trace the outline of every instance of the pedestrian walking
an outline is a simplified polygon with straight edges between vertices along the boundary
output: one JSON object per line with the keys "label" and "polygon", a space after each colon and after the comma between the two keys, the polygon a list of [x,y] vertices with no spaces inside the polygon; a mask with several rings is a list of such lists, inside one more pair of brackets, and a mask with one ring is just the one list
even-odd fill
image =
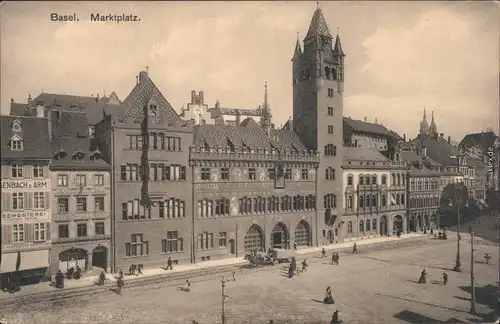
{"label": "pedestrian walking", "polygon": [[335,264],[338,265],[339,265],[339,254],[337,251],[335,254]]}
{"label": "pedestrian walking", "polygon": [[190,292],[191,288],[191,282],[188,278],[186,281],[186,286],[185,291]]}
{"label": "pedestrian walking", "polygon": [[294,242],[293,247],[296,252],[297,250],[297,242]]}
{"label": "pedestrian walking", "polygon": [[354,254],[358,254],[357,248],[357,244],[355,243],[354,242],[352,253]]}
{"label": "pedestrian walking", "polygon": [[426,279],[427,273],[425,269],[423,269],[421,273],[420,277],[418,281],[419,284],[426,283]]}
{"label": "pedestrian walking", "polygon": [[167,261],[167,265],[166,270],[173,270],[172,266],[173,262],[171,259],[170,255]]}
{"label": "pedestrian walking", "polygon": [[442,276],[443,280],[443,284],[446,285],[447,285],[448,280],[448,276],[447,273],[443,272]]}
{"label": "pedestrian walking", "polygon": [[321,258],[326,258],[326,251],[324,247],[322,247],[321,254]]}
{"label": "pedestrian walking", "polygon": [[138,272],[137,275],[143,275],[142,271],[143,265],[141,264],[139,264],[137,268]]}
{"label": "pedestrian walking", "polygon": [[335,262],[335,252],[333,252],[331,258],[331,263],[329,263],[333,265]]}
{"label": "pedestrian walking", "polygon": [[232,274],[233,281],[236,281],[235,277],[235,273],[237,272],[233,271]]}

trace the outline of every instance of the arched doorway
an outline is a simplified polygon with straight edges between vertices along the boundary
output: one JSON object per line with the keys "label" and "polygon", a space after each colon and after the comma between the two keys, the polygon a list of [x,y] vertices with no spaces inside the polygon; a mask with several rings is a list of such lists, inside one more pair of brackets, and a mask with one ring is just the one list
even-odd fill
{"label": "arched doorway", "polygon": [[86,250],[79,248],[72,248],[67,250],[60,253],[59,256],[59,269],[64,272],[71,268],[75,268],[78,266],[83,270],[87,270],[88,253]]}
{"label": "arched doorway", "polygon": [[380,219],[380,227],[379,225],[380,231],[380,235],[383,236],[387,235],[387,218],[384,214]]}
{"label": "arched doorway", "polygon": [[97,247],[93,249],[92,254],[92,267],[96,267],[104,269],[104,271],[107,271],[107,265],[108,251],[107,247],[100,245],[97,246]]}
{"label": "arched doorway", "polygon": [[311,244],[310,226],[309,225],[306,221],[302,220],[303,221],[300,221],[296,228],[294,234],[295,240],[294,242],[298,244],[296,245],[303,246],[310,246]]}
{"label": "arched doorway", "polygon": [[230,252],[231,254],[235,254],[236,252],[235,243],[234,239],[230,239],[229,242],[229,246]]}
{"label": "arched doorway", "polygon": [[261,228],[257,225],[253,224],[245,235],[245,252],[248,252],[253,250],[262,251],[264,250],[264,245],[263,232]]}
{"label": "arched doorway", "polygon": [[402,216],[398,215],[397,214],[394,218],[393,223],[393,230],[396,231],[398,230],[403,231],[403,220]]}
{"label": "arched doorway", "polygon": [[284,249],[288,248],[288,231],[286,227],[282,222],[278,222],[274,227],[271,233],[271,244],[273,248],[277,248]]}

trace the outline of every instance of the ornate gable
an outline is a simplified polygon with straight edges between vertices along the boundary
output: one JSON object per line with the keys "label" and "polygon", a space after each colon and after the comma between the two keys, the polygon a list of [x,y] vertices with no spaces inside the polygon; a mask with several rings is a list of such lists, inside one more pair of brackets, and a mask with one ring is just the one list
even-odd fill
{"label": "ornate gable", "polygon": [[15,132],[21,132],[22,128],[22,126],[21,128],[22,124],[21,121],[20,121],[16,119],[12,123],[12,131]]}
{"label": "ornate gable", "polygon": [[164,118],[169,121],[180,121],[181,119],[173,108],[149,77],[146,72],[141,72],[139,78],[139,83],[134,88],[127,98],[123,102],[125,116],[130,117],[140,118],[144,117],[144,107],[150,103],[155,103],[156,107],[156,117],[160,118]]}

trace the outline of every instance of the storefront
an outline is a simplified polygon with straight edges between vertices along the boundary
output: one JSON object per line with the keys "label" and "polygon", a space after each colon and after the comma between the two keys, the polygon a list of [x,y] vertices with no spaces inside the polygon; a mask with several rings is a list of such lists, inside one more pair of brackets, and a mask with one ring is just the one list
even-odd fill
{"label": "storefront", "polygon": [[14,280],[19,280],[21,285],[37,284],[47,279],[46,275],[49,267],[49,261],[50,255],[49,250],[37,250],[33,251],[26,251],[2,253],[2,259],[0,268],[1,278],[1,285],[2,289],[6,288],[9,281]]}

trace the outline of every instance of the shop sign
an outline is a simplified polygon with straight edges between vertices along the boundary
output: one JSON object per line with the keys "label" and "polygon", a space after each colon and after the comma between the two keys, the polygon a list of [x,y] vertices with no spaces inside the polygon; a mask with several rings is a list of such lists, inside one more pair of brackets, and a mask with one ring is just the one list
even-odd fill
{"label": "shop sign", "polygon": [[5,180],[3,181],[2,182],[2,189],[49,189],[49,182],[47,181],[24,180],[22,181],[11,181]]}
{"label": "shop sign", "polygon": [[49,213],[45,211],[41,211],[39,212],[6,212],[2,213],[2,219],[5,220],[21,220],[25,221],[34,220],[47,220],[49,219],[48,214]]}
{"label": "shop sign", "polygon": [[51,245],[51,241],[46,241],[37,243],[31,242],[26,242],[10,243],[6,243],[2,244],[2,249],[5,250],[10,250],[25,249],[29,250],[34,249],[41,249],[45,248],[49,249]]}

